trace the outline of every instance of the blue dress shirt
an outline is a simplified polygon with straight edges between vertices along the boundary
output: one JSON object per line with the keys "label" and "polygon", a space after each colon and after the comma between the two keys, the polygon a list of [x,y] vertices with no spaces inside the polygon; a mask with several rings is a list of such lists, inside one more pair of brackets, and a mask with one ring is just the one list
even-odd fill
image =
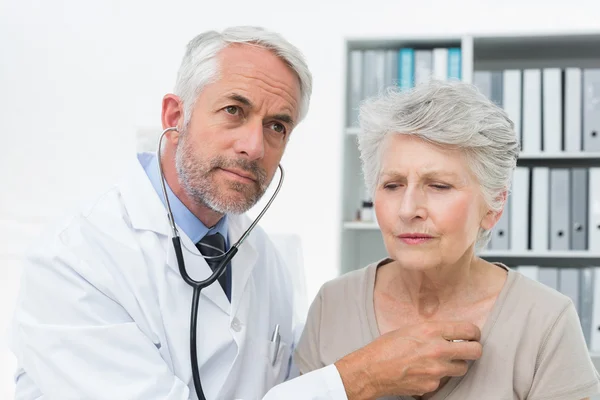
{"label": "blue dress shirt", "polygon": [[[226,249],[229,249],[228,226],[227,215],[220,219],[214,227],[208,228],[182,203],[172,191],[167,182],[166,189],[175,223],[194,243],[198,243],[204,236],[219,233],[225,238]],[[151,162],[146,165],[145,171],[152,185],[162,202],[166,206],[160,181],[160,176],[158,168],[158,160],[156,156],[153,156]],[[231,265],[229,264],[225,273],[226,279],[226,285],[225,292],[228,298],[231,299]]]}

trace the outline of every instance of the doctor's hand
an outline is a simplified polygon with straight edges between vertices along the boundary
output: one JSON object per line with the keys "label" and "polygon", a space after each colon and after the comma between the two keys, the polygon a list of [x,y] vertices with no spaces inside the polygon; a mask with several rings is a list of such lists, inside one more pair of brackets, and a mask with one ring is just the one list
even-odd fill
{"label": "doctor's hand", "polygon": [[335,363],[343,382],[349,400],[376,399],[383,396],[400,395],[422,395],[436,390],[444,377],[461,376],[467,372],[467,360],[475,360],[481,357],[482,347],[479,342],[481,333],[478,327],[470,323],[462,322],[450,322],[446,323],[427,323],[393,331],[381,336],[366,346],[346,356]]}

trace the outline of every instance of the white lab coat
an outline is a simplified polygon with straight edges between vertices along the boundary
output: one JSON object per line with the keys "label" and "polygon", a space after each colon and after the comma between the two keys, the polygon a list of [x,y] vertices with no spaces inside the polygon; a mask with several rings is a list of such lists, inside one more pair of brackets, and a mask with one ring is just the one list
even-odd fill
{"label": "white lab coat", "polygon": [[[189,351],[189,334],[192,288],[183,281],[179,273],[165,210],[139,162],[135,159],[129,175],[89,205],[44,234],[33,246],[24,267],[21,287],[13,324],[11,346],[18,360],[16,399],[158,399],[173,400],[196,399],[193,383]],[[274,386],[286,379],[297,327],[293,326],[293,284],[279,255],[263,231],[258,226],[242,245],[232,262],[232,299],[230,304],[218,283],[203,290],[199,305],[198,354],[202,384],[207,399],[261,399]],[[264,399],[346,399],[340,377],[333,365],[282,384],[269,392]],[[195,279],[203,279],[210,275],[210,269],[190,239],[180,230],[183,252],[188,273]],[[229,220],[229,239],[236,242],[251,221],[245,216],[231,216]],[[277,323],[280,327],[281,340],[276,359],[272,359],[274,344],[269,340]]]}

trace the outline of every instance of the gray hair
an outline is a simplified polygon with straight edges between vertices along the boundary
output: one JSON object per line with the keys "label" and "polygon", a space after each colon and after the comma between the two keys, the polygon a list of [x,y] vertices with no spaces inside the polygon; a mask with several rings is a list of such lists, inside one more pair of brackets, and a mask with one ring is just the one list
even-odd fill
{"label": "gray hair", "polygon": [[278,34],[259,27],[243,26],[226,28],[223,32],[208,31],[198,35],[189,42],[178,72],[174,93],[181,98],[184,106],[184,127],[188,124],[197,98],[204,87],[218,78],[218,65],[216,57],[220,51],[232,44],[236,43],[254,45],[270,50],[287,64],[297,75],[300,83],[301,97],[298,122],[302,120],[308,111],[312,87],[312,76],[301,52],[295,47]]}
{"label": "gray hair", "polygon": [[[513,172],[515,168],[520,146],[514,130],[514,124],[503,109],[492,102],[474,86],[460,81],[443,81],[433,80],[408,90],[389,88],[385,93],[362,102],[359,115],[360,129],[358,143],[365,181],[369,193],[373,194],[378,183],[381,166],[381,159],[385,140],[389,135],[398,134],[413,135],[434,144],[462,150],[466,156],[472,171],[478,180],[484,200],[491,210],[500,211],[506,202],[501,193],[510,191]],[[480,229],[476,243],[476,250],[483,249],[492,235],[489,230]]]}

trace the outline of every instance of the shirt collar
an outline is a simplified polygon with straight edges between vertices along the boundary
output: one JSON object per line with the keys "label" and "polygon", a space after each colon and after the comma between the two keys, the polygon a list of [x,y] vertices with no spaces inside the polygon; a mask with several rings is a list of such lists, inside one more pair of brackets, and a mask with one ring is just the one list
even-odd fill
{"label": "shirt collar", "polygon": [[[227,237],[228,226],[227,215],[224,215],[214,227],[208,228],[182,203],[172,191],[168,184],[165,181],[167,194],[175,222],[175,223],[194,243],[198,243],[205,235],[219,233],[225,238],[228,248],[228,235]],[[144,169],[154,189],[158,195],[162,203],[166,206],[160,181],[161,180],[158,168],[158,160],[156,155],[152,155],[152,159],[144,165]],[[141,155],[138,156],[141,162]]]}

